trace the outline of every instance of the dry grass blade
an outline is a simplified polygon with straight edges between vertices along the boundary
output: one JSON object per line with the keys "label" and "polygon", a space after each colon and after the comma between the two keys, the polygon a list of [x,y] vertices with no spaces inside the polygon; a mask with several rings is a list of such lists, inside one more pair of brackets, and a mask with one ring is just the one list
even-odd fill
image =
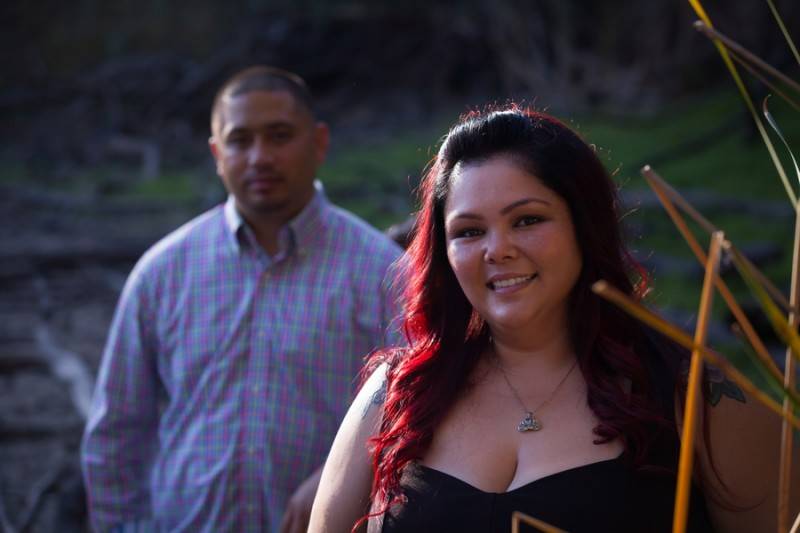
{"label": "dry grass blade", "polygon": [[663,192],[709,234],[720,230],[698,211],[676,190],[671,186],[652,169],[649,165],[645,165],[641,171],[642,174],[656,193]]}
{"label": "dry grass blade", "polygon": [[[673,222],[701,264],[705,264],[707,260],[706,255],[670,199],[678,199],[685,211],[689,210],[695,214],[698,219],[705,220],[676,190],[670,188],[650,167],[645,167],[641,172],[661,202]],[[733,315],[746,338],[755,351],[759,364],[771,377],[770,382],[782,382],[783,376],[746,315],[723,280],[717,277],[715,283],[720,294]],[[785,300],[782,294],[769,283],[767,287],[771,287]],[[714,227],[708,221],[707,226]],[[786,301],[787,307],[790,302]]]}
{"label": "dry grass blade", "polygon": [[773,15],[781,30],[795,58],[800,66],[800,54],[792,39],[787,30],[785,25],[772,0],[767,0],[767,2]]}
{"label": "dry grass blade", "polygon": [[[769,153],[774,166],[778,173],[787,194],[793,207],[797,204],[797,198],[789,182],[781,162],[758,114],[752,99],[731,58],[724,44],[718,38],[713,38],[713,42],[732,76],[758,129],[760,135]],[[714,27],[699,0],[689,0],[690,4],[701,19],[710,29]]]}
{"label": "dry grass blade", "polygon": [[[593,284],[592,291],[617,306],[637,319],[690,350],[697,348],[692,339],[682,330],[657,315],[612,286],[606,280],[599,280]],[[715,366],[742,389],[775,413],[783,417],[783,410],[779,404],[759,389],[745,376],[721,356],[707,348],[701,348],[700,352],[705,360]],[[796,410],[800,404],[800,399],[793,391],[783,390],[783,394],[789,397]],[[800,430],[800,419],[793,415],[788,417],[789,422],[796,428]]]}
{"label": "dry grass blade", "polygon": [[792,527],[790,531],[790,533],[798,533],[799,530],[800,532],[800,514],[798,514]]}
{"label": "dry grass blade", "polygon": [[798,166],[797,161],[789,145],[773,117],[769,111],[767,104],[770,95],[764,98],[762,105],[762,111],[768,122],[785,146],[790,156],[793,163],[798,181],[800,184],[800,169]]}
{"label": "dry grass blade", "polygon": [[516,510],[512,515],[512,533],[519,533],[520,523],[524,523],[527,525],[533,526],[543,533],[567,533],[567,532],[538,519],[532,517]]}
{"label": "dry grass blade", "polygon": [[702,21],[697,21],[694,25],[696,29],[700,31],[712,40],[715,39],[721,41],[729,50],[729,52],[735,53],[749,63],[759,68],[785,84],[800,94],[800,84],[799,84],[779,71],[735,41],[724,35]]}
{"label": "dry grass blade", "polygon": [[[719,230],[698,211],[676,190],[672,187],[648,165],[642,168],[641,173],[655,193],[685,239],[700,263],[705,264],[705,254],[680,216],[672,202],[678,206],[709,234]],[[741,255],[760,282],[772,297],[778,303],[789,313],[793,308],[783,294],[746,256]]]}
{"label": "dry grass blade", "polygon": [[768,80],[752,67],[748,63],[735,53],[731,53],[732,58],[741,66],[745,68],[749,73],[759,80],[782,98],[795,110],[800,111],[800,104],[799,104],[781,90],[774,84]]}
{"label": "dry grass blade", "polygon": [[[782,426],[781,449],[781,457],[779,474],[778,497],[778,525],[779,531],[788,531],[791,484],[792,461],[793,451],[793,431],[784,418]],[[790,301],[795,307],[800,301],[800,211],[796,210],[793,260],[790,297]],[[795,387],[795,368],[791,348],[787,348],[785,362],[784,387],[793,391]],[[791,329],[797,331],[798,323],[800,323],[800,313],[790,312],[788,318],[788,322]],[[783,405],[784,417],[793,414],[793,408],[790,402],[784,400]]]}
{"label": "dry grass blade", "polygon": [[712,308],[714,280],[717,276],[722,244],[724,237],[723,232],[715,232],[712,237],[706,264],[694,340],[696,348],[692,351],[682,432],[673,526],[673,533],[685,533],[688,518],[689,500],[695,451],[695,438],[700,407],[701,391],[701,382],[703,370],[703,361],[700,351],[705,345],[707,335],[708,321]]}
{"label": "dry grass blade", "polygon": [[800,360],[800,336],[796,331],[783,316],[780,310],[771,299],[765,290],[758,282],[752,272],[742,259],[741,252],[730,247],[729,251],[737,270],[763,309],[775,332],[787,346],[791,348],[791,354],[795,359]]}

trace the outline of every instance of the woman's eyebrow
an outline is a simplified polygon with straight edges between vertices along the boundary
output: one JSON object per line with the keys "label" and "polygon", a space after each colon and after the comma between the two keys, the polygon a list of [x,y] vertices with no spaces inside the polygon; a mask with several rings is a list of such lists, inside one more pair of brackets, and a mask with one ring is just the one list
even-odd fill
{"label": "woman's eyebrow", "polygon": [[[518,200],[504,207],[500,210],[500,214],[504,215],[516,208],[529,203],[540,203],[547,206],[551,206],[551,203],[543,199],[532,197],[531,197]],[[481,215],[470,212],[457,212],[457,213],[446,218],[449,220],[464,219],[472,219],[479,220],[483,218]]]}
{"label": "woman's eyebrow", "polygon": [[543,199],[533,197],[529,197],[518,200],[502,208],[500,211],[501,214],[506,214],[518,207],[530,203],[540,203],[549,206],[551,205],[551,203]]}

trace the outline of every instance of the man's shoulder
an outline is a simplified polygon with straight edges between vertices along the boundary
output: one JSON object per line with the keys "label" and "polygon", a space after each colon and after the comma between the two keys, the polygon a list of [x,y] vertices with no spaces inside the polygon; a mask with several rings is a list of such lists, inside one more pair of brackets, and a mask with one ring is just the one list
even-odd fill
{"label": "man's shoulder", "polygon": [[175,263],[190,257],[210,253],[214,248],[214,242],[220,240],[225,229],[223,206],[218,205],[188,221],[159,240],[144,253],[137,265],[137,269],[142,272],[175,266]]}
{"label": "man's shoulder", "polygon": [[331,234],[345,241],[350,251],[363,252],[369,254],[375,254],[393,261],[401,254],[402,249],[386,235],[355,214],[341,207],[331,204],[328,216],[328,223]]}

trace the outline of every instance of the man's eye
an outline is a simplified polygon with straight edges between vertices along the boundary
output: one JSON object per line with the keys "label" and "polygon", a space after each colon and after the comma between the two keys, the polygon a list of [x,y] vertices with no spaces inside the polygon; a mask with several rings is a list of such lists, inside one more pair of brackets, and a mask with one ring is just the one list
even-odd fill
{"label": "man's eye", "polygon": [[271,132],[270,137],[271,140],[276,143],[284,143],[289,141],[292,137],[292,132],[289,130],[279,130]]}
{"label": "man's eye", "polygon": [[249,138],[245,136],[234,136],[236,137],[231,137],[227,139],[227,144],[232,146],[239,147],[245,146],[249,142]]}

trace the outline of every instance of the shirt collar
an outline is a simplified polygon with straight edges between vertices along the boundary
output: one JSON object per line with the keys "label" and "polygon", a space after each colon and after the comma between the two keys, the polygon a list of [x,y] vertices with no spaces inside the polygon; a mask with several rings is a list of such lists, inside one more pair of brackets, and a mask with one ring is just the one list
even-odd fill
{"label": "shirt collar", "polygon": [[323,186],[319,180],[314,180],[315,193],[311,200],[296,217],[289,221],[288,226],[289,227],[298,253],[302,255],[312,244],[319,236],[324,224],[330,204],[325,194]]}
{"label": "shirt collar", "polygon": [[235,199],[233,195],[229,194],[224,206],[224,219],[231,245],[237,253],[241,251],[239,236],[239,232],[244,225],[244,221],[236,208]]}
{"label": "shirt collar", "polygon": [[[315,191],[312,198],[299,214],[292,219],[281,229],[281,233],[288,231],[290,241],[293,242],[298,253],[303,254],[307,248],[311,245],[324,225],[327,210],[331,207],[325,194],[323,184],[318,180],[314,180]],[[226,226],[228,230],[231,243],[237,252],[241,251],[240,233],[245,225],[245,221],[236,208],[236,203],[233,195],[229,195],[224,206],[224,217]]]}

